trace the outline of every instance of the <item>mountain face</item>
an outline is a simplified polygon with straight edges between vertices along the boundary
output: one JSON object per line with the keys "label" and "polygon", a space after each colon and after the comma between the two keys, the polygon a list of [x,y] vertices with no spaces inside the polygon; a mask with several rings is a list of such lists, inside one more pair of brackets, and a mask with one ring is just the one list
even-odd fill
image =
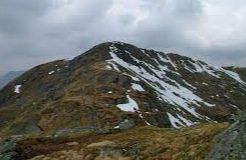
{"label": "mountain face", "polygon": [[234,72],[238,73],[243,81],[246,81],[246,68],[240,67],[242,68],[238,67],[236,67],[230,66],[232,67],[227,67],[225,68]]}
{"label": "mountain face", "polygon": [[72,60],[61,60],[52,62],[38,66],[26,72],[3,88],[0,93],[0,129],[2,135],[21,134],[36,132],[54,133],[58,134],[63,132],[65,127],[69,131],[81,130],[100,131],[112,128],[116,129],[133,125],[139,126],[148,125],[152,125],[160,127],[170,127],[179,128],[203,122],[221,122],[228,121],[232,115],[238,114],[246,108],[246,89],[245,76],[240,76],[244,71],[236,71],[229,68],[222,68],[209,65],[204,62],[175,54],[159,52],[154,50],[142,49],[132,45],[120,42],[108,42],[96,46]]}
{"label": "mountain face", "polygon": [[21,75],[21,74],[25,72],[23,71],[11,71],[1,77],[0,78],[0,89],[4,87],[8,83],[13,80],[17,77]]}

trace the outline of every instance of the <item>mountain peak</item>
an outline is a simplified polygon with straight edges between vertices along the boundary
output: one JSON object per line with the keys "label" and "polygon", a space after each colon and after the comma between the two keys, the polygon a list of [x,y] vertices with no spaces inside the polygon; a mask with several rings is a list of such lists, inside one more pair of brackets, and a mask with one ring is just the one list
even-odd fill
{"label": "mountain peak", "polygon": [[[28,71],[18,78],[7,85],[0,93],[0,113],[6,113],[1,118],[2,122],[11,122],[12,126],[6,125],[1,126],[7,132],[14,133],[29,132],[30,128],[34,131],[52,131],[57,130],[63,126],[78,127],[84,127],[89,126],[95,128],[113,128],[117,126],[126,119],[129,123],[139,125],[154,125],[160,127],[171,127],[178,128],[192,125],[203,122],[222,122],[229,119],[231,115],[236,113],[244,109],[246,101],[246,84],[236,72],[217,67],[211,66],[203,62],[175,54],[167,54],[153,50],[139,48],[133,45],[121,42],[107,42],[98,45],[70,61],[56,61],[38,66]],[[21,115],[21,120],[16,120],[17,115]]]}

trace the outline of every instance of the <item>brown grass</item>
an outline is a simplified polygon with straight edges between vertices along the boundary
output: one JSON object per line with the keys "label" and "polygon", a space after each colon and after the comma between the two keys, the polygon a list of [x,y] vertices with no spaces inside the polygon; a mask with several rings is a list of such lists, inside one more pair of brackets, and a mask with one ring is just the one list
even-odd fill
{"label": "brown grass", "polygon": [[[75,160],[78,157],[90,160],[99,158],[102,159],[109,159],[113,157],[116,159],[136,159],[137,156],[140,159],[166,160],[189,159],[199,160],[204,158],[213,144],[213,137],[225,129],[229,125],[226,123],[219,123],[217,124],[203,124],[178,130],[172,129],[163,129],[151,126],[143,126],[120,132],[113,132],[110,134],[103,134],[99,135],[93,134],[76,135],[67,137],[55,138],[54,137],[48,138],[30,138],[19,142],[19,152],[22,152],[23,157],[29,158],[36,157],[36,159],[54,159],[60,156],[68,160],[72,153]],[[99,145],[97,144],[111,144],[109,145]],[[89,146],[97,146],[95,147],[87,147]],[[76,145],[69,145],[74,144]]]}

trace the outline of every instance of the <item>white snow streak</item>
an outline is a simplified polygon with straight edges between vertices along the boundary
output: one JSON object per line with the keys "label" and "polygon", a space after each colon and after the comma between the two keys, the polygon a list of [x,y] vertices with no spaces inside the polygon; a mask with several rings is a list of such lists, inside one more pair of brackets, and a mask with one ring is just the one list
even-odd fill
{"label": "white snow streak", "polygon": [[22,85],[16,85],[15,88],[14,92],[18,94],[20,93],[20,87],[21,89]]}
{"label": "white snow streak", "polygon": [[129,112],[136,112],[134,111],[139,110],[138,105],[129,95],[127,95],[128,103],[124,104],[119,104],[116,106],[122,110],[122,111]]}
{"label": "white snow streak", "polygon": [[135,90],[142,92],[145,91],[142,87],[141,85],[134,83],[133,82],[131,87]]}
{"label": "white snow streak", "polygon": [[51,75],[55,73],[55,71],[51,71],[47,74]]}
{"label": "white snow streak", "polygon": [[171,114],[167,112],[168,117],[171,124],[174,128],[178,128],[185,127],[185,125],[177,118],[176,118]]}
{"label": "white snow streak", "polygon": [[[177,105],[181,107],[197,118],[202,119],[203,116],[196,112],[194,107],[196,106],[200,106],[199,102],[200,103],[209,106],[215,106],[213,105],[203,101],[203,99],[194,94],[192,91],[180,85],[180,84],[173,80],[165,76],[165,72],[163,69],[162,71],[155,69],[155,67],[142,61],[141,61],[130,55],[133,60],[146,66],[149,70],[153,70],[151,71],[157,75],[153,75],[148,72],[144,68],[139,65],[139,66],[132,65],[119,58],[114,52],[119,50],[116,47],[112,46],[110,48],[110,52],[109,52],[112,58],[113,59],[107,60],[113,63],[115,63],[127,69],[139,78],[143,80],[143,81],[151,86],[156,92],[160,99],[164,101],[173,105]],[[170,81],[176,85],[173,85],[167,82],[171,82]],[[165,78],[168,81],[164,81]]]}
{"label": "white snow streak", "polygon": [[[114,70],[121,72],[119,68],[120,67],[127,69],[127,73],[122,73],[129,76],[135,81],[140,81],[140,79],[151,87],[153,88],[159,99],[172,105],[180,107],[178,109],[182,108],[189,113],[199,119],[205,119],[210,118],[199,114],[195,111],[196,108],[204,105],[210,107],[216,106],[215,104],[211,104],[205,101],[200,97],[193,92],[197,88],[193,86],[184,80],[183,79],[184,86],[180,84],[175,80],[168,77],[166,73],[173,73],[177,75],[182,76],[177,72],[172,69],[178,70],[176,64],[166,55],[156,52],[159,60],[153,60],[157,63],[157,67],[136,58],[128,51],[121,51],[112,44],[109,53],[112,59],[106,61],[113,66]],[[231,71],[226,70],[222,68],[213,67],[204,63],[200,61],[195,61],[187,60],[188,64],[182,61],[184,68],[193,73],[206,73],[212,76],[217,78],[221,78],[221,75],[225,74],[229,76],[233,79],[241,84],[246,86],[246,83],[241,80],[239,75]],[[188,126],[192,125],[196,123],[186,119],[180,115],[177,114],[176,118],[172,114],[168,113],[167,114],[173,127],[178,128],[184,126]],[[129,103],[125,104],[121,104],[117,105],[121,110],[134,112],[137,107],[137,103],[133,100],[127,95]],[[126,52],[138,65],[129,64],[125,61],[116,55],[123,54]],[[144,91],[141,85],[132,82],[132,89],[140,91]],[[168,64],[174,68],[169,68]],[[167,63],[167,65],[160,64],[162,63]],[[204,82],[203,85],[209,85]],[[141,51],[146,54],[144,50]]]}
{"label": "white snow streak", "polygon": [[182,115],[177,114],[178,118],[183,121],[186,125],[186,126],[190,126],[194,124],[192,121],[188,120],[181,116]]}

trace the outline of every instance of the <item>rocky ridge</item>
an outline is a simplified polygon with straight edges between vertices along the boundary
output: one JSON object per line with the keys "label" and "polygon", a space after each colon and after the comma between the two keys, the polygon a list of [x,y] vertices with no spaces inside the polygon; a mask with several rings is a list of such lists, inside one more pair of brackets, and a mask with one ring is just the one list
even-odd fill
{"label": "rocky ridge", "polygon": [[160,127],[171,127],[178,128],[192,125],[203,122],[221,122],[228,121],[232,115],[236,114],[245,109],[246,84],[237,73],[230,70],[209,65],[204,62],[175,54],[170,53],[168,54],[152,50],[138,48],[132,45],[120,42],[110,42],[98,45],[81,55],[71,60],[60,60],[38,66],[28,71],[2,89],[0,93],[0,118],[2,134],[23,134],[33,132],[59,132],[65,128],[69,129],[78,128],[82,130],[103,130],[118,127],[121,122],[128,120],[136,125],[152,125]]}

